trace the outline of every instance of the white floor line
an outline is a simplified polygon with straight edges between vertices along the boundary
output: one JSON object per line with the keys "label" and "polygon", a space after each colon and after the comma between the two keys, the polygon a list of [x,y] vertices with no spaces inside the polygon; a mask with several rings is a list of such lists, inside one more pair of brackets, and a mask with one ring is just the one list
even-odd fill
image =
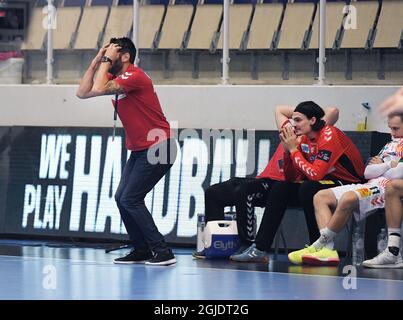
{"label": "white floor line", "polygon": [[[332,279],[339,278],[343,278],[346,276],[336,275],[329,275],[307,274],[303,274],[293,273],[268,271],[246,270],[232,269],[211,267],[195,266],[196,267],[184,266],[180,266],[180,261],[170,267],[179,267],[180,269],[199,270],[201,269],[207,271],[211,270],[214,271],[223,271],[255,273],[260,273],[268,275],[274,275],[311,277],[332,278]],[[127,266],[138,266],[144,266],[148,268],[155,268],[155,266],[149,266],[138,264],[119,265],[112,262],[103,262],[84,260],[78,260],[57,258],[45,257],[31,257],[23,256],[25,257],[17,256],[1,255],[0,259],[3,257],[12,258],[16,260],[50,260],[57,261],[78,263],[84,265],[89,263],[97,265],[110,266],[118,267]],[[369,278],[357,277],[357,279],[364,280],[388,282],[403,282],[403,280],[387,279]],[[388,270],[394,270],[392,269],[385,269]],[[384,268],[379,270],[385,270]]]}
{"label": "white floor line", "polygon": [[[224,271],[243,272],[260,273],[269,275],[273,275],[280,274],[278,275],[297,276],[316,277],[331,278],[343,278],[348,275],[337,275],[331,276],[332,275],[311,274],[289,273],[288,272],[268,271],[246,270],[229,269],[223,268],[200,267],[184,267],[182,268],[197,269],[211,270],[220,271]],[[363,278],[359,277],[356,279],[365,280],[382,281],[403,282],[403,280],[386,279],[370,278]]]}
{"label": "white floor line", "polygon": [[89,263],[103,265],[117,265],[112,263],[114,262],[107,263],[109,262],[103,262],[87,260],[78,260],[67,258],[60,258],[44,257],[40,257],[22,256],[0,255],[0,259],[4,257],[16,259],[14,260],[53,260],[66,262],[83,263]]}

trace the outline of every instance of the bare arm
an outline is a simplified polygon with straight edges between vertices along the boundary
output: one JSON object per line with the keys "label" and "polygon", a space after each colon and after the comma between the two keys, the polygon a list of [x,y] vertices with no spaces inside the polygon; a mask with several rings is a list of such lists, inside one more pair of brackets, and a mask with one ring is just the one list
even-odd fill
{"label": "bare arm", "polygon": [[105,44],[99,51],[96,56],[92,61],[89,66],[84,75],[80,81],[79,87],[77,91],[76,96],[81,99],[84,99],[89,98],[95,96],[95,94],[91,92],[91,91],[93,87],[93,82],[94,76],[100,64],[101,57],[104,55],[109,44]]}
{"label": "bare arm", "polygon": [[335,107],[328,107],[324,109],[325,113],[323,120],[329,125],[333,125],[338,121],[339,117],[339,109]]}
{"label": "bare arm", "polygon": [[387,99],[383,102],[379,109],[380,114],[384,116],[386,116],[390,114],[395,112],[402,113],[403,111],[403,87],[399,90],[393,95]]}
{"label": "bare arm", "polygon": [[[84,75],[80,82],[79,87],[77,91],[76,96],[81,99],[85,99],[97,96],[104,95],[119,93],[123,93],[123,89],[113,80],[109,80],[108,76],[108,72],[110,67],[110,63],[100,63],[101,57],[108,51],[109,43],[101,48],[97,55],[93,60]],[[98,73],[95,77],[95,74],[98,69]],[[94,82],[94,75],[96,80]]]}
{"label": "bare arm", "polygon": [[[281,130],[282,125],[289,119],[292,117],[293,112],[295,108],[291,106],[285,105],[278,105],[275,109],[275,114],[276,124],[278,129]],[[334,125],[337,121],[339,117],[339,109],[335,107],[328,107],[324,109],[325,113],[323,119],[326,123],[327,124]]]}
{"label": "bare arm", "polygon": [[110,67],[110,63],[102,63],[99,68],[97,75],[95,77],[94,83],[93,87],[91,91],[95,93],[95,95],[99,96],[100,95],[107,95],[119,93],[123,93],[124,91],[122,87],[113,80],[109,80],[108,76],[108,72]]}
{"label": "bare arm", "polygon": [[97,63],[92,62],[86,71],[84,75],[80,81],[79,87],[77,91],[76,96],[81,99],[86,99],[94,96],[96,95],[92,92],[91,92],[93,85],[93,79],[96,71],[98,67]]}
{"label": "bare arm", "polygon": [[282,127],[285,122],[292,117],[292,114],[295,108],[291,106],[285,105],[277,105],[275,109],[275,117],[276,123],[278,130],[281,130]]}

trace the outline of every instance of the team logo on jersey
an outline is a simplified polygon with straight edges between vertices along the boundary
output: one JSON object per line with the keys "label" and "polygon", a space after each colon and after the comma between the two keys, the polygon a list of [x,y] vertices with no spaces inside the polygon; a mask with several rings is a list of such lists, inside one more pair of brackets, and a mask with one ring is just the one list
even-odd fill
{"label": "team logo on jersey", "polygon": [[[379,187],[377,186],[370,186],[372,187],[360,188],[355,191],[360,195],[361,198],[366,198],[375,195],[379,195],[381,198],[380,194],[381,192]],[[371,203],[374,205],[375,203]],[[380,204],[378,203],[376,203],[376,204]],[[376,197],[375,199],[377,199]]]}
{"label": "team logo on jersey", "polygon": [[125,73],[121,75],[121,78],[125,80],[126,80],[134,73],[125,72]]}
{"label": "team logo on jersey", "polygon": [[310,153],[312,154],[316,154],[317,152],[317,144],[312,144],[311,146]]}
{"label": "team logo on jersey", "polygon": [[366,198],[371,196],[372,194],[372,192],[368,189],[370,188],[362,188],[355,190],[360,196],[362,198]]}
{"label": "team logo on jersey", "polygon": [[301,144],[301,148],[302,152],[307,153],[309,153],[309,146],[306,144]]}
{"label": "team logo on jersey", "polygon": [[377,186],[372,186],[368,189],[370,189],[372,195],[380,194],[381,192],[380,188]]}
{"label": "team logo on jersey", "polygon": [[317,157],[319,159],[326,162],[329,162],[332,154],[332,152],[327,150],[319,150]]}
{"label": "team logo on jersey", "polygon": [[332,138],[332,131],[330,127],[326,127],[324,130],[324,138],[328,143]]}

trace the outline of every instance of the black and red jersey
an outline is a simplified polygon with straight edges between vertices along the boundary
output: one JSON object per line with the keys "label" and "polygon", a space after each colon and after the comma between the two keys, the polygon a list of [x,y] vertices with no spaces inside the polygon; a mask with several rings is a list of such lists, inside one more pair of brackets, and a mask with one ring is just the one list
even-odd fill
{"label": "black and red jersey", "polygon": [[286,180],[291,181],[306,179],[316,181],[328,179],[339,180],[345,183],[355,183],[363,181],[364,170],[365,168],[360,152],[354,144],[342,131],[335,127],[330,125],[326,125],[319,132],[315,140],[310,140],[306,135],[302,136],[298,149],[290,154],[285,154],[284,159],[284,171]]}
{"label": "black and red jersey", "polygon": [[284,151],[285,151],[282,144],[280,143],[277,148],[266,167],[257,177],[258,178],[269,178],[273,180],[280,181],[285,181],[284,171],[283,166],[283,162]]}

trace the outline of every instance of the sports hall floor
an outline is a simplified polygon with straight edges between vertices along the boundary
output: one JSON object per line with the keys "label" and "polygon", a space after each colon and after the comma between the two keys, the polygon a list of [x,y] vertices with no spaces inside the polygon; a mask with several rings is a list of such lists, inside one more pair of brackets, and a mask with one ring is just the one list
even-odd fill
{"label": "sports hall floor", "polygon": [[343,273],[343,267],[350,262],[343,258],[340,267],[320,267],[294,266],[289,264],[284,254],[267,264],[241,263],[219,260],[194,260],[191,255],[192,249],[174,249],[178,261],[176,265],[165,267],[138,265],[115,265],[112,260],[126,253],[127,249],[105,253],[105,249],[100,247],[73,247],[69,244],[53,243],[38,241],[0,240],[0,300],[29,300],[33,299],[80,300],[221,300],[277,300],[302,299],[306,300],[337,299],[349,300],[356,299],[379,299],[398,300],[403,299],[403,269],[383,270],[376,270],[357,268],[357,278],[346,277],[348,272]]}

